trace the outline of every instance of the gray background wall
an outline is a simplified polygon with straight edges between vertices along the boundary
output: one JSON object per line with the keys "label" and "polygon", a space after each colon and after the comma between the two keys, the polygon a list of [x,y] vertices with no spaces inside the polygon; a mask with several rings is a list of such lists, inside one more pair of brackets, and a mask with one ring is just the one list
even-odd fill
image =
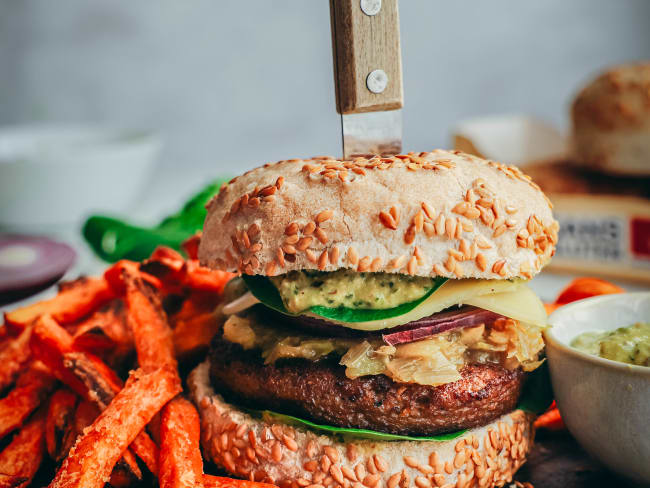
{"label": "gray background wall", "polygon": [[[167,141],[161,163],[169,169],[199,166],[218,173],[287,157],[340,153],[339,128],[334,106],[328,4],[326,0],[223,1],[211,0],[0,0],[0,125],[32,121],[84,121],[157,129]],[[547,0],[542,2],[506,0],[477,1],[402,0],[400,8],[405,92],[405,148],[422,149],[448,145],[449,128],[460,119],[479,114],[530,113],[563,127],[568,103],[578,86],[603,66],[627,60],[650,58],[650,2],[643,0]]]}

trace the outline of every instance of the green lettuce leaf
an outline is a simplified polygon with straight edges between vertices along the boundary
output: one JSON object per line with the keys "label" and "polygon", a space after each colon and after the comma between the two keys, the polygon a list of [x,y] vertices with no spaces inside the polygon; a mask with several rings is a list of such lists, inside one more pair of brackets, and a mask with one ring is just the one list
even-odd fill
{"label": "green lettuce leaf", "polygon": [[[384,309],[357,309],[342,307],[335,308],[320,306],[311,307],[309,311],[314,314],[332,320],[353,323],[380,320],[402,315],[412,310],[425,300],[448,280],[443,277],[435,277],[434,286],[421,298],[392,308]],[[241,275],[251,293],[266,306],[284,314],[292,315],[285,307],[278,291],[267,277],[259,275]]]}
{"label": "green lettuce leaf", "polygon": [[325,435],[380,441],[443,441],[452,440],[463,435],[467,430],[463,430],[431,436],[413,436],[384,433],[365,429],[345,428],[319,424],[293,416],[278,413],[267,410],[262,411],[252,410],[247,410],[248,413],[259,418],[270,421],[274,421],[318,432]]}
{"label": "green lettuce leaf", "polygon": [[250,292],[261,302],[268,307],[274,310],[287,315],[294,315],[287,311],[277,289],[266,276],[258,275],[250,275],[242,274],[241,277]]}

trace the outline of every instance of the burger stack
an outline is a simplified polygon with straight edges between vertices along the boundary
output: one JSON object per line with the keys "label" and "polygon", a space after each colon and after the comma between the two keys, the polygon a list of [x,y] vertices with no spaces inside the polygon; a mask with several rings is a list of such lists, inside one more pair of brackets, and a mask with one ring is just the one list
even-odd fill
{"label": "burger stack", "polygon": [[559,232],[549,201],[536,184],[518,169],[458,152],[436,151],[380,158],[290,160],[265,165],[230,181],[209,204],[198,256],[204,265],[241,274],[226,286],[222,328],[213,341],[209,358],[191,374],[188,383],[202,416],[202,442],[207,456],[233,475],[275,483],[284,488],[394,488],[446,486],[500,486],[511,480],[531,449],[533,413],[522,407],[521,398],[528,377],[543,363],[542,329],[547,321],[544,306],[526,284],[553,256]]}

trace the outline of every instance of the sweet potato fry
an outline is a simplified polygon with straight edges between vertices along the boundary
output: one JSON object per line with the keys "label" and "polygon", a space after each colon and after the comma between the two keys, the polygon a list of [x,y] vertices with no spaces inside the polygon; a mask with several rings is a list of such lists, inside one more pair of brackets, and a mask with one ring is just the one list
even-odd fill
{"label": "sweet potato fry", "polygon": [[58,295],[49,300],[43,301],[18,309],[5,314],[5,323],[14,335],[18,334],[41,315],[48,314],[61,324],[71,323],[85,316],[100,305],[113,298],[114,294],[107,281],[101,278],[81,278],[69,284],[63,285]]}
{"label": "sweet potato fry", "polygon": [[52,374],[83,398],[87,398],[87,390],[81,381],[63,365],[63,354],[69,352],[73,352],[73,337],[64,329],[49,315],[44,315],[39,317],[34,326],[30,343],[33,356],[41,361],[51,370]]}
{"label": "sweet potato fry", "polygon": [[607,294],[624,293],[623,289],[607,281],[596,278],[591,278],[587,277],[573,280],[558,296],[555,303],[560,305],[565,304],[582,299],[603,294]]}
{"label": "sweet potato fry", "polygon": [[235,479],[210,475],[204,475],[203,480],[204,488],[277,488],[276,485],[266,483]]}
{"label": "sweet potato fry", "polygon": [[130,449],[142,460],[153,475],[158,476],[159,470],[158,464],[159,452],[158,447],[144,429],[137,436],[130,445]]}
{"label": "sweet potato fry", "polygon": [[180,321],[185,321],[190,320],[199,315],[209,312],[213,312],[219,302],[220,301],[212,297],[206,297],[204,293],[191,293],[183,302],[179,310],[170,317],[170,321],[173,328],[177,326],[176,324]]}
{"label": "sweet potato fry", "polygon": [[55,380],[42,363],[34,362],[19,376],[15,386],[6,397],[0,400],[0,439],[22,425],[32,412],[46,399],[47,395],[53,388],[55,384]]}
{"label": "sweet potato fry", "polygon": [[[123,454],[123,456],[114,467],[109,484],[116,488],[119,486],[128,486],[134,482],[142,479],[142,473],[131,450],[126,450]],[[93,423],[100,413],[99,408],[91,402],[85,400],[80,402],[76,410],[73,424],[73,429],[69,430],[70,436],[66,440],[66,445],[69,445],[68,449],[65,453],[66,456],[78,437],[82,435],[85,429]]]}
{"label": "sweet potato fry", "polygon": [[65,427],[65,431],[62,438],[60,452],[55,460],[60,461],[65,458],[75,442],[77,437],[82,433],[84,428],[90,425],[99,414],[99,410],[92,402],[85,400],[80,400],[77,404],[71,420]]}
{"label": "sweet potato fry", "polygon": [[132,486],[143,478],[137,476],[131,470],[131,466],[125,465],[124,458],[116,464],[111,473],[111,476],[108,485],[112,488],[124,488]]}
{"label": "sweet potato fry", "polygon": [[173,249],[165,246],[158,246],[153,252],[147,261],[148,262],[154,261],[159,262],[168,268],[177,272],[182,270],[185,261],[182,255]]}
{"label": "sweet potato fry", "polygon": [[72,430],[73,426],[75,412],[78,401],[78,396],[71,391],[65,388],[61,388],[56,391],[50,399],[47,411],[45,423],[45,438],[48,455],[54,460],[59,461],[66,456],[71,444],[65,444],[66,437],[70,437],[68,433]]}
{"label": "sweet potato fry", "polygon": [[220,323],[214,313],[213,312],[203,313],[187,320],[183,320],[177,321],[173,331],[173,338],[176,357],[182,360],[204,353],[209,347],[210,342],[220,327]]}
{"label": "sweet potato fry", "polygon": [[45,418],[44,408],[40,408],[21,429],[7,446],[0,454],[0,473],[23,479],[22,483],[11,485],[22,488],[26,487],[33,478],[41,464],[45,450],[44,430]]}
{"label": "sweet potato fry", "polygon": [[556,431],[562,430],[566,427],[561,416],[559,410],[556,406],[552,406],[551,408],[541,415],[536,419],[534,425],[536,429],[544,428],[549,430]]}
{"label": "sweet potato fry", "polygon": [[[88,397],[102,410],[106,408],[123,386],[121,381],[110,368],[98,361],[90,359],[85,353],[75,352],[64,353],[64,365],[82,381],[88,391]],[[130,447],[137,456],[141,458],[151,472],[157,476],[158,470],[158,448],[145,432],[140,432]]]}
{"label": "sweet potato fry", "polygon": [[118,487],[112,484],[115,482],[121,486],[128,486],[133,482],[142,480],[143,475],[135,456],[131,450],[128,447],[122,454],[122,456],[113,468],[111,475],[111,480],[110,484],[116,488]]}
{"label": "sweet potato fry", "polygon": [[228,272],[206,268],[201,266],[197,260],[190,260],[185,262],[185,271],[184,284],[194,290],[210,291],[216,293],[221,294],[227,282],[236,275]]}
{"label": "sweet potato fry", "polygon": [[122,388],[123,384],[121,380],[111,368],[93,356],[83,352],[70,351],[63,354],[63,363],[64,367],[83,383],[86,393],[85,398],[90,400],[97,404],[100,409],[104,409]]}
{"label": "sweet potato fry", "polygon": [[192,236],[185,240],[181,245],[182,250],[184,251],[188,258],[194,260],[198,259],[198,251],[200,240],[202,236],[202,232],[197,232]]}
{"label": "sweet potato fry", "polygon": [[2,391],[12,384],[18,375],[25,367],[31,356],[31,351],[29,346],[32,330],[32,326],[27,326],[16,339],[9,338],[2,346],[0,350],[0,391]]}
{"label": "sweet potato fry", "polygon": [[21,488],[27,482],[29,482],[29,479],[25,477],[9,475],[0,473],[0,488]]}
{"label": "sweet potato fry", "polygon": [[146,370],[151,370],[163,365],[169,365],[172,369],[176,369],[171,329],[157,293],[145,284],[139,274],[134,274],[124,269],[122,276],[126,286],[126,301],[128,309],[129,324],[132,330],[139,366]]}
{"label": "sweet potato fry", "polygon": [[85,428],[91,425],[101,412],[98,406],[92,402],[87,400],[83,400],[78,403],[74,417],[74,437],[82,434]]}
{"label": "sweet potato fry", "polygon": [[200,448],[200,422],[198,413],[192,403],[181,397],[176,397],[163,408],[161,416],[161,440],[159,464],[159,488],[193,488],[202,486],[203,464]]}
{"label": "sweet potato fry", "polygon": [[49,486],[53,488],[102,488],[118,460],[137,435],[146,425],[155,413],[182,390],[181,384],[176,371],[168,366],[147,372],[141,369],[132,373],[124,388],[78,440],[52,482]]}
{"label": "sweet potato fry", "polygon": [[133,339],[131,331],[126,322],[126,308],[122,299],[114,299],[104,305],[87,318],[78,324],[73,335],[75,349],[90,352],[99,356],[114,367],[120,364],[133,350]]}
{"label": "sweet potato fry", "polygon": [[140,269],[141,273],[143,269],[160,278],[163,285],[162,289],[168,292],[181,293],[182,289],[200,290],[220,294],[226,283],[234,276],[234,274],[202,267],[197,259],[184,260],[182,256],[173,249],[162,246],[156,249]]}
{"label": "sweet potato fry", "polygon": [[[36,357],[43,358],[59,379],[85,399],[95,402],[102,410],[108,405],[115,395],[122,387],[122,383],[113,370],[99,359],[91,354],[75,351],[73,347],[73,339],[68,333],[48,316],[43,316],[37,321],[32,339],[32,349]],[[138,436],[137,441],[133,448],[136,453],[153,473],[157,473],[157,448],[145,432]]]}
{"label": "sweet potato fry", "polygon": [[125,292],[125,284],[122,276],[124,272],[133,275],[140,275],[142,279],[154,287],[160,289],[162,285],[161,281],[156,277],[150,274],[142,272],[140,269],[140,263],[128,260],[120,260],[107,269],[104,273],[104,278],[109,284],[112,290],[119,296],[123,295]]}

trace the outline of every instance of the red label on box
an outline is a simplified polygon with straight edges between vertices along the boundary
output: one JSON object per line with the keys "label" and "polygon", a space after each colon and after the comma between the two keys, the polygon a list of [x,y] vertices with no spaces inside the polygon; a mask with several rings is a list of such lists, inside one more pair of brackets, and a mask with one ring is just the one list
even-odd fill
{"label": "red label on box", "polygon": [[630,222],[630,238],[631,250],[636,256],[650,258],[650,219],[644,218],[633,218]]}

